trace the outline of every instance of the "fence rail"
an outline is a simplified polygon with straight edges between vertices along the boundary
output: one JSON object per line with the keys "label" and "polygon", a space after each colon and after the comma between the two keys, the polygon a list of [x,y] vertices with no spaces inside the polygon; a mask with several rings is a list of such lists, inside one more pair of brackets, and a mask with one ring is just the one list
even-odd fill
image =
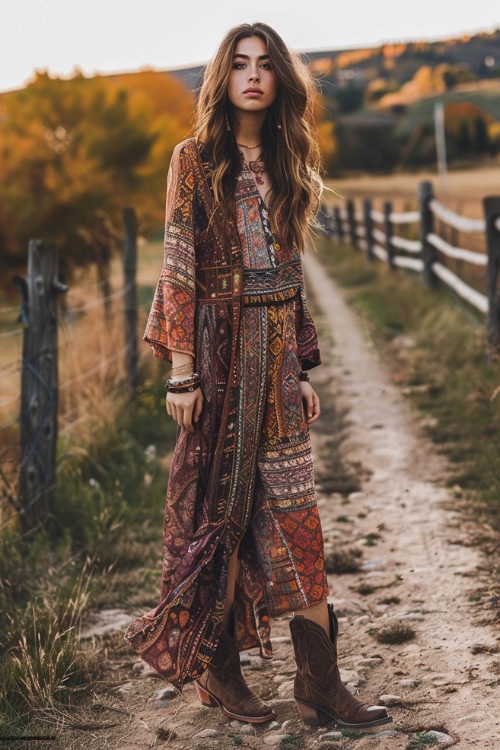
{"label": "fence rail", "polygon": [[[363,211],[357,210],[353,200],[348,200],[344,206],[322,207],[321,219],[325,232],[336,241],[347,242],[364,252],[369,261],[376,259],[388,264],[389,269],[402,268],[422,275],[425,282],[431,288],[443,283],[462,299],[486,316],[487,340],[487,353],[489,360],[500,357],[500,196],[485,198],[483,202],[484,219],[475,219],[458,214],[435,198],[432,183],[425,181],[420,184],[418,194],[419,211],[394,212],[391,201],[384,202],[383,210],[375,209],[370,198],[363,200]],[[460,247],[456,238],[457,233],[480,234],[484,237],[485,253]],[[475,289],[463,276],[463,264],[484,269],[483,289]],[[453,235],[451,240],[442,236],[444,227]],[[420,239],[401,235],[402,229]],[[455,264],[454,268],[448,267],[450,262]],[[441,223],[441,232],[436,226]]]}

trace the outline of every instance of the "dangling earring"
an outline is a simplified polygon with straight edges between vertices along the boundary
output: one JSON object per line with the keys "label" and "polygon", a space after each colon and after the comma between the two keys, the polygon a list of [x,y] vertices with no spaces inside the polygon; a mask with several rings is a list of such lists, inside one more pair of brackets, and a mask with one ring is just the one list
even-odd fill
{"label": "dangling earring", "polygon": [[224,113],[226,124],[227,131],[231,131],[231,126],[227,112],[224,112]]}
{"label": "dangling earring", "polygon": [[280,130],[282,129],[282,125],[278,123],[277,125],[277,129]]}

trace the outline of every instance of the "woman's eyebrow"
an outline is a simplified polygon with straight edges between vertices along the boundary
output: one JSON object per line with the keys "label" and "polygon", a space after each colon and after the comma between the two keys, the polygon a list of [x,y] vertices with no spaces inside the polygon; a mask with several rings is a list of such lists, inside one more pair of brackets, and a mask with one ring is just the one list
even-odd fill
{"label": "woman's eyebrow", "polygon": [[[240,53],[235,53],[234,56],[234,58],[239,57],[246,59],[250,59],[250,57],[251,56]],[[269,55],[267,54],[265,55],[261,55],[256,58],[260,60],[269,59]]]}

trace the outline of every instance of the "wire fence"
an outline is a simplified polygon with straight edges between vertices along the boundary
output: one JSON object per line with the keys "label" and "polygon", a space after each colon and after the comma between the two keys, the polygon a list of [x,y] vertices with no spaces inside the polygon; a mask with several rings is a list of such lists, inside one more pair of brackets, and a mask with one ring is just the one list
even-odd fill
{"label": "wire fence", "polygon": [[[57,250],[49,243],[31,241],[29,249],[28,274],[19,282],[24,312],[23,325],[4,331],[0,335],[10,345],[1,347],[6,361],[0,365],[0,499],[0,527],[9,505],[32,526],[41,522],[50,510],[52,491],[55,483],[57,435],[78,435],[79,441],[91,436],[100,420],[116,413],[117,407],[136,396],[130,385],[137,382],[138,372],[149,355],[148,351],[130,353],[137,347],[137,328],[144,323],[148,305],[137,305],[136,276],[136,226],[130,217],[124,252],[124,272],[107,279],[105,287],[99,282],[67,289],[57,280]],[[20,311],[19,306],[4,306],[0,311],[9,314]],[[103,287],[109,291],[102,295]]]}

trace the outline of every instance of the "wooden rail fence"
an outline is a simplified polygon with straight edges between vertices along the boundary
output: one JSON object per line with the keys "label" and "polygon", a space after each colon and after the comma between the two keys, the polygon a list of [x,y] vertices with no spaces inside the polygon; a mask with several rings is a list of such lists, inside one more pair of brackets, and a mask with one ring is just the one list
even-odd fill
{"label": "wooden rail fence", "polygon": [[[418,194],[418,211],[394,212],[391,201],[385,201],[382,210],[376,210],[370,198],[363,200],[362,210],[357,210],[354,200],[347,200],[345,206],[322,207],[320,221],[326,234],[336,241],[345,242],[365,252],[368,261],[377,259],[386,263],[390,269],[401,268],[422,275],[427,286],[434,288],[441,282],[454,291],[457,295],[486,316],[487,340],[487,355],[490,360],[497,360],[500,354],[500,196],[487,197],[483,201],[484,219],[473,219],[456,213],[435,198],[432,183],[425,181],[420,184]],[[449,227],[456,237],[459,233],[484,235],[486,252],[480,252],[460,247],[446,239],[436,229],[437,220],[443,225]],[[475,289],[456,272],[446,265],[446,259],[457,261],[462,268],[464,263],[484,268],[483,290]],[[402,236],[401,228],[413,228],[414,239]]]}

